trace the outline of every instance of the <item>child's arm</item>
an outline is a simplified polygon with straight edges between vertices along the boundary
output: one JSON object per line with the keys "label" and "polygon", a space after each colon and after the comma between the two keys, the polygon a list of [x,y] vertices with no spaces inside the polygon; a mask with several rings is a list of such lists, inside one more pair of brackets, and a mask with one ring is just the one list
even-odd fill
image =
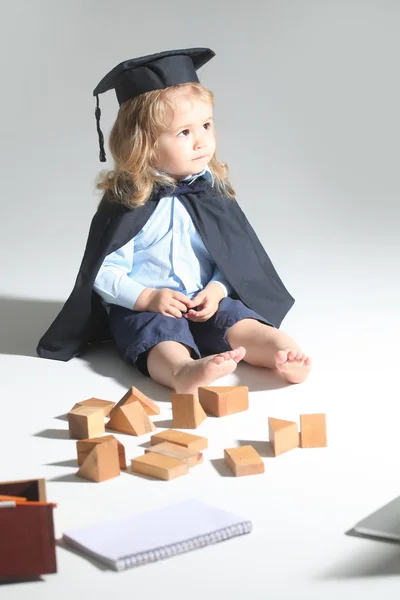
{"label": "child's arm", "polygon": [[128,276],[131,272],[133,267],[134,245],[134,241],[132,238],[128,243],[106,257],[96,277],[93,289],[108,303],[115,304],[132,310],[138,298],[146,288],[133,280]]}
{"label": "child's arm", "polygon": [[93,288],[106,302],[137,311],[145,311],[158,312],[167,316],[180,318],[190,307],[195,306],[189,298],[182,293],[165,288],[157,290],[140,284],[128,277],[133,268],[134,240],[132,239],[125,245],[106,257],[97,275]]}
{"label": "child's arm", "polygon": [[215,266],[214,272],[212,277],[209,283],[213,283],[213,282],[217,283],[221,286],[224,291],[224,297],[231,295],[233,291],[232,287],[225,278],[222,273],[218,266]]}

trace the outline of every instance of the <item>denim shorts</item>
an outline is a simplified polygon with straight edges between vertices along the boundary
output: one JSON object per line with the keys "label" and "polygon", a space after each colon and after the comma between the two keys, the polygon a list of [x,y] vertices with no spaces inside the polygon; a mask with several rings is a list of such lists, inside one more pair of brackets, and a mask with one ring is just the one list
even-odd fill
{"label": "denim shorts", "polygon": [[248,318],[255,319],[267,325],[274,326],[261,316],[249,308],[240,300],[227,297],[221,300],[217,311],[209,320],[202,322],[193,322],[184,318],[167,317],[159,313],[133,311],[129,309],[115,305],[110,305],[109,321],[112,334],[119,352],[125,361],[136,366],[143,374],[149,376],[147,365],[147,355],[152,347],[163,341],[175,341],[190,347],[192,358],[199,358],[212,354],[224,352],[232,349],[227,341],[226,336],[228,329],[238,321]]}

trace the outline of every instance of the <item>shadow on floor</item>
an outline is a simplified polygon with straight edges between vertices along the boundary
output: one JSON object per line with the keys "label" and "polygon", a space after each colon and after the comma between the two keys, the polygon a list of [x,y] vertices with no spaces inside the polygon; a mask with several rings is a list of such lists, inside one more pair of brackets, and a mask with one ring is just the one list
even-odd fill
{"label": "shadow on floor", "polygon": [[[339,580],[395,576],[400,576],[400,541],[390,540],[386,540],[373,536],[356,532],[353,528],[344,533],[347,536],[355,538],[362,538],[365,542],[365,553],[359,545],[356,550],[351,557],[347,551],[345,559],[337,564],[332,564],[324,571],[318,574],[314,578],[315,581]],[[370,545],[375,543],[375,547]]]}
{"label": "shadow on floor", "polygon": [[70,546],[66,544],[64,540],[61,539],[56,541],[56,545],[64,550],[72,553],[81,558],[85,559],[98,569],[102,571],[109,571],[110,569],[102,563],[83,552]]}
{"label": "shadow on floor", "polygon": [[237,440],[238,446],[245,446],[249,445],[253,447],[260,456],[264,458],[274,458],[274,455],[270,441],[254,440]]}
{"label": "shadow on floor", "polygon": [[4,585],[8,585],[26,583],[44,582],[46,581],[42,576],[38,576],[36,577],[31,577],[12,579],[0,579],[0,586]]}
{"label": "shadow on floor", "polygon": [[68,430],[48,429],[46,429],[33,434],[33,436],[54,439],[58,439],[71,440]]}
{"label": "shadow on floor", "polygon": [[222,476],[225,477],[235,477],[234,473],[232,472],[226,464],[223,458],[219,458],[217,459],[211,459],[210,461],[215,470]]}
{"label": "shadow on floor", "polygon": [[[36,349],[39,340],[50,325],[63,306],[62,302],[5,296],[0,299],[0,354],[18,355],[37,358]],[[139,372],[135,367],[124,363],[118,354],[113,343],[106,343],[88,347],[78,358],[87,362],[93,371],[105,377],[110,377],[127,388],[133,384],[140,388],[143,393],[151,397],[156,397],[161,401],[170,401],[170,391]],[[263,368],[255,367],[242,362],[234,373],[237,378],[237,385],[247,385],[250,391],[265,391],[287,387],[287,383],[275,373]]]}

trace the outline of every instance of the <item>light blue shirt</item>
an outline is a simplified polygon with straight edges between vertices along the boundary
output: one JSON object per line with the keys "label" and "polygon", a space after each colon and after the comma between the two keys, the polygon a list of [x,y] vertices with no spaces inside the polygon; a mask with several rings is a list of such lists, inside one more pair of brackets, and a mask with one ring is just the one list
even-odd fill
{"label": "light blue shirt", "polygon": [[[222,286],[226,297],[232,292],[232,288],[225,279],[204,245],[183,203],[175,196],[168,196],[160,199],[155,210],[139,233],[126,244],[106,257],[96,277],[93,288],[101,297],[105,304],[115,304],[132,310],[142,290],[148,287],[156,289],[167,288],[181,292],[191,299],[210,282],[216,282]],[[191,183],[198,177],[207,173],[214,186],[212,175],[208,168],[194,176],[184,177]]]}

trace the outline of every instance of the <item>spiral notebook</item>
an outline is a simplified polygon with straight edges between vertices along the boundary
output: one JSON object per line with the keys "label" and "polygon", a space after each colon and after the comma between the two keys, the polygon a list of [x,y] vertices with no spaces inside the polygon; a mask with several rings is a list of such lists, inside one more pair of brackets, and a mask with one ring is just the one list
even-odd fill
{"label": "spiral notebook", "polygon": [[97,559],[118,571],[160,560],[251,532],[252,528],[251,522],[227,511],[217,508],[194,499],[190,499],[152,511],[64,532],[63,537],[65,543]]}

